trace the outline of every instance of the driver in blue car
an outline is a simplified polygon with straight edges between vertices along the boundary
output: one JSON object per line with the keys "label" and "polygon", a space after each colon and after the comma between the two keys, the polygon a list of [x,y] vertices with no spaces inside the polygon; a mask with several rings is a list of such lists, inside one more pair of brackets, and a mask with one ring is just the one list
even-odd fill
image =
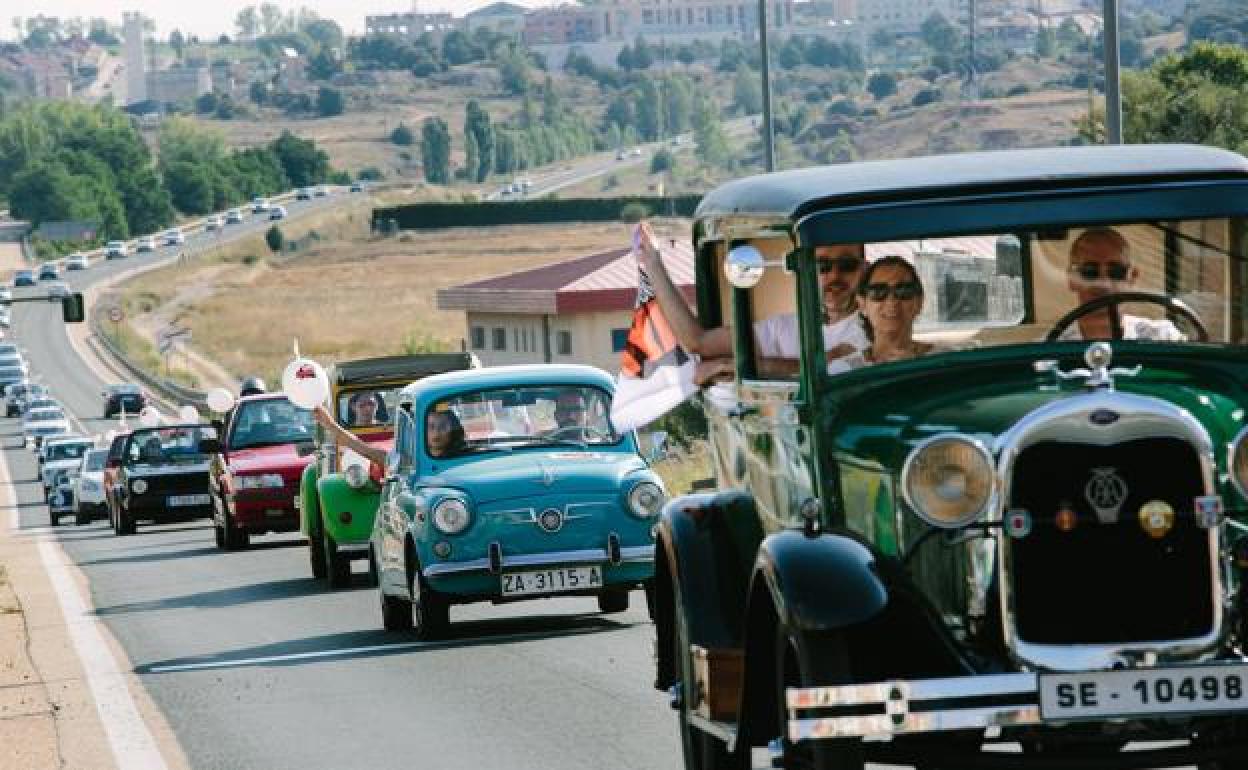
{"label": "driver in blue car", "polygon": [[[1075,239],[1071,246],[1068,273],[1068,287],[1077,297],[1080,305],[1101,297],[1132,290],[1139,276],[1139,268],[1132,264],[1130,245],[1122,234],[1112,228],[1100,227],[1086,230]],[[1148,318],[1121,313],[1122,339],[1164,341],[1184,341],[1188,338],[1169,320]],[[1093,340],[1113,338],[1111,308],[1107,307],[1084,315],[1061,336],[1061,340]]]}

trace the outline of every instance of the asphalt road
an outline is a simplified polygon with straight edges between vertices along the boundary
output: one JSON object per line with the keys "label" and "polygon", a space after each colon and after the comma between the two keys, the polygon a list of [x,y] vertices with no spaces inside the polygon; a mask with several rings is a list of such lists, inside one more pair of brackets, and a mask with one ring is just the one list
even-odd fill
{"label": "asphalt road", "polygon": [[[680,765],[674,717],[652,687],[651,631],[640,592],[633,595],[633,609],[621,615],[599,616],[594,600],[572,599],[453,609],[454,639],[426,645],[381,631],[376,589],[364,587],[361,562],[353,589],[330,592],[311,578],[303,539],[297,535],[258,537],[249,551],[227,553],[216,551],[208,522],[141,528],[135,537],[116,538],[103,522],[57,528],[66,553],[86,573],[96,611],[123,647],[146,689],[164,714],[192,765],[207,768],[518,768],[581,770],[586,767],[663,769]],[[59,303],[14,304],[12,337],[25,347],[32,366],[88,432],[104,432],[116,423],[99,419],[101,381],[75,357],[61,324]],[[48,525],[32,454],[21,448],[18,420],[0,420],[0,436],[17,492],[23,529]],[[96,264],[88,272],[67,274],[75,288],[168,252]]]}

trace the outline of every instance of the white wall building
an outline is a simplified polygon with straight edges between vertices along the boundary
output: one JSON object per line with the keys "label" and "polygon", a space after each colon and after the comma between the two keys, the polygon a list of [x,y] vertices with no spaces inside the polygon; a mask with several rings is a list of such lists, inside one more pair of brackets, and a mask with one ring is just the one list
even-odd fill
{"label": "white wall building", "polygon": [[144,37],[144,24],[142,15],[137,12],[126,12],[123,16],[123,39],[124,65],[126,69],[126,93],[125,104],[130,105],[142,102],[147,100],[146,55]]}

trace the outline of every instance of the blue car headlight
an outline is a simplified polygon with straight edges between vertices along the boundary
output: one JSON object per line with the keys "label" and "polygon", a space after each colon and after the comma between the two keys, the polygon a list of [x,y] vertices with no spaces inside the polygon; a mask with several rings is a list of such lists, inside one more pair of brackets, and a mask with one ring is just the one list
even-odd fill
{"label": "blue car headlight", "polygon": [[471,512],[465,500],[457,497],[448,497],[437,503],[432,510],[432,520],[435,527],[444,534],[453,535],[463,532],[471,522]]}
{"label": "blue car headlight", "polygon": [[658,484],[647,481],[641,481],[634,485],[628,494],[628,509],[630,513],[639,518],[652,518],[660,512],[665,500],[665,495],[663,490]]}

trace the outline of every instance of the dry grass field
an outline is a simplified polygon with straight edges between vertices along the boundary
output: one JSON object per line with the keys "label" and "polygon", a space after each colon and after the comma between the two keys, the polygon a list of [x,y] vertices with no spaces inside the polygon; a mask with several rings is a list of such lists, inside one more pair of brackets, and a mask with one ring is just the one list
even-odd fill
{"label": "dry grass field", "polygon": [[[243,243],[216,258],[148,273],[127,286],[125,304],[137,330],[152,328],[151,316],[160,315],[193,329],[194,349],[237,375],[257,374],[274,379],[291,356],[292,340],[298,339],[301,351],[324,362],[424,350],[457,349],[465,332],[463,313],[437,311],[434,298],[437,289],[628,245],[631,237],[628,224],[569,224],[414,232],[379,240],[357,232],[355,236],[323,240],[295,254],[275,258],[251,259],[259,251]],[[660,229],[678,238],[688,237],[689,225],[683,221],[659,222]],[[323,221],[313,229],[329,233],[333,224]],[[350,234],[354,225],[346,224],[342,232]]]}

